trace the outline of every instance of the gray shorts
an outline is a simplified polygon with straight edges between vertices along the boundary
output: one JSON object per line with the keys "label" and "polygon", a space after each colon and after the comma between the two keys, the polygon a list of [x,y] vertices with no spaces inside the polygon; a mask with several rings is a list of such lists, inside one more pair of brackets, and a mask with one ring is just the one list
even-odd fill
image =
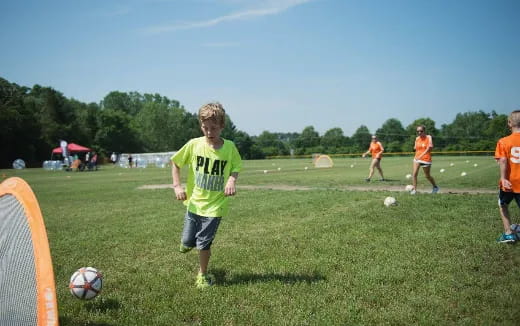
{"label": "gray shorts", "polygon": [[204,217],[187,211],[185,217],[181,241],[184,246],[192,248],[195,247],[200,250],[209,250],[214,239],[221,219],[220,217]]}

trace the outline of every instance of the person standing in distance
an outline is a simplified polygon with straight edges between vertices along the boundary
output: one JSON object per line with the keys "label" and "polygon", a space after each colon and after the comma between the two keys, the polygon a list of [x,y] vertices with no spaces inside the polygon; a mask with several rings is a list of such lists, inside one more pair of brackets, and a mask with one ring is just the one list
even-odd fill
{"label": "person standing in distance", "polygon": [[511,130],[511,134],[498,140],[495,152],[495,158],[499,164],[500,174],[498,203],[504,231],[497,241],[503,243],[511,243],[519,240],[515,236],[516,230],[512,230],[511,220],[508,207],[512,200],[514,199],[520,208],[520,110],[516,110],[511,113],[508,119],[508,126]]}
{"label": "person standing in distance", "polygon": [[[225,125],[225,111],[220,103],[210,103],[200,107],[198,117],[201,129],[204,136],[190,140],[176,153],[171,157],[172,167],[173,186],[177,200],[183,200],[187,208],[184,220],[184,224],[179,251],[185,253],[196,247],[199,251],[199,272],[196,279],[196,286],[201,289],[206,288],[214,284],[215,280],[214,276],[208,273],[208,266],[211,253],[211,246],[222,218],[228,211],[229,197],[236,194],[236,181],[242,166],[241,157],[234,143],[220,137]],[[188,166],[187,186],[185,190],[181,183],[180,171],[182,166]]]}
{"label": "person standing in distance", "polygon": [[426,135],[426,129],[424,125],[419,125],[416,129],[418,136],[416,137],[414,146],[415,154],[413,162],[413,171],[412,175],[413,179],[413,188],[409,193],[415,196],[417,187],[417,178],[419,170],[422,166],[425,176],[432,185],[433,187],[431,193],[434,194],[438,192],[439,188],[430,173],[432,162],[431,152],[433,148],[433,143],[431,135]]}
{"label": "person standing in distance", "polygon": [[372,139],[368,151],[362,154],[363,159],[367,155],[371,153],[372,159],[369,170],[369,176],[365,179],[368,183],[370,181],[374,173],[374,169],[377,168],[381,177],[381,181],[384,181],[383,171],[380,165],[384,148],[380,141],[378,139],[376,135],[372,135]]}

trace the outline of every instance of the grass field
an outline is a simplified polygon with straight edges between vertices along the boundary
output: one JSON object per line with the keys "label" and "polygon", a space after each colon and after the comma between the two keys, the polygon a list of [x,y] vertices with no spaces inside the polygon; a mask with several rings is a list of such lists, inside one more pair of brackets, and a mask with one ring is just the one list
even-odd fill
{"label": "grass field", "polygon": [[[1,175],[22,177],[31,185],[39,201],[46,224],[53,260],[61,325],[439,325],[518,325],[520,306],[520,246],[495,243],[501,231],[495,192],[499,169],[491,157],[435,156],[432,174],[441,188],[441,193],[434,195],[423,193],[412,196],[402,190],[410,181],[404,176],[411,172],[411,157],[385,157],[381,163],[388,181],[364,182],[370,160],[358,158],[334,159],[334,168],[314,169],[309,159],[245,161],[237,196],[232,200],[230,214],[224,218],[214,243],[210,269],[216,276],[218,285],[205,291],[196,290],[194,283],[199,261],[196,252],[181,254],[177,252],[183,220],[184,206],[174,199],[172,188],[138,189],[146,185],[162,185],[172,183],[169,168],[125,169],[104,166],[97,172],[51,172],[40,169],[0,170]],[[72,297],[67,288],[69,278],[76,269],[83,266],[93,266],[103,271],[105,283],[102,294],[92,301],[81,301]],[[398,206],[385,207],[382,202],[387,195],[397,198]],[[426,192],[432,189],[420,172],[419,189]],[[514,221],[519,222],[517,208],[512,206]]]}

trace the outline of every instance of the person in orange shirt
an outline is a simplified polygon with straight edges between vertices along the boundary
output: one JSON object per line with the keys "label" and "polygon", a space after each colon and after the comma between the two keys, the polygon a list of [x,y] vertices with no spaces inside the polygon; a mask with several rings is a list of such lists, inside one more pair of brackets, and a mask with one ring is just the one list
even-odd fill
{"label": "person in orange shirt", "polygon": [[520,110],[516,110],[511,113],[508,119],[508,126],[511,130],[511,135],[501,138],[497,143],[495,153],[495,158],[500,166],[499,197],[498,201],[504,232],[496,241],[503,243],[511,243],[517,241],[520,234],[516,233],[518,231],[513,229],[511,223],[508,206],[514,198],[520,208]]}
{"label": "person in orange shirt", "polygon": [[433,143],[431,135],[426,135],[426,130],[424,125],[420,125],[415,129],[418,135],[415,140],[414,151],[415,149],[415,154],[413,162],[413,188],[410,192],[413,196],[416,192],[417,186],[417,177],[419,172],[419,168],[422,167],[424,172],[425,176],[433,186],[432,191],[433,194],[438,192],[439,188],[436,184],[434,178],[430,174],[431,167],[432,163],[431,152],[433,148]]}
{"label": "person in orange shirt", "polygon": [[368,150],[361,156],[364,157],[371,153],[372,155],[372,160],[370,165],[368,178],[364,179],[368,182],[370,181],[374,173],[374,168],[377,168],[381,177],[381,181],[384,181],[383,171],[380,165],[380,162],[382,158],[382,154],[384,150],[383,145],[378,140],[376,135],[372,135],[372,139]]}

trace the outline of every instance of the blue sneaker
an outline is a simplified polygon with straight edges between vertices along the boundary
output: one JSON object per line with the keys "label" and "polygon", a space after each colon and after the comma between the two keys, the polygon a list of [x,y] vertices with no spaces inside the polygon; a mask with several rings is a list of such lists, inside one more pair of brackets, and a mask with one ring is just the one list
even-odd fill
{"label": "blue sneaker", "polygon": [[437,186],[434,186],[432,189],[432,192],[430,193],[435,194],[441,189]]}
{"label": "blue sneaker", "polygon": [[513,234],[507,234],[503,233],[497,240],[497,242],[504,243],[514,243],[517,239],[515,235]]}

